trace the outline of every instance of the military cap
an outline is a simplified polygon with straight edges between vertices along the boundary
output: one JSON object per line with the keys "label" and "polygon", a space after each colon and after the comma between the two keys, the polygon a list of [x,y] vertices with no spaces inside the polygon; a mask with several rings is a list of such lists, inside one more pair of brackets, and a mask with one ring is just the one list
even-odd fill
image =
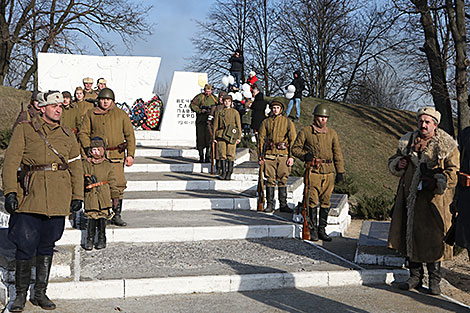
{"label": "military cap", "polygon": [[437,122],[438,125],[440,123],[441,115],[434,107],[422,107],[424,108],[420,108],[417,113],[417,118],[418,120],[421,115],[427,115],[433,117]]}
{"label": "military cap", "polygon": [[223,97],[227,95],[228,94],[224,91],[220,91],[218,95],[218,97]]}
{"label": "military cap", "polygon": [[104,78],[100,78],[97,80],[97,84],[103,83],[101,84],[106,84],[107,82]]}
{"label": "military cap", "polygon": [[63,91],[62,94],[64,98],[66,98],[64,97],[72,98],[71,93],[68,91]]}
{"label": "military cap", "polygon": [[99,99],[102,98],[109,98],[115,101],[115,96],[113,91],[109,88],[103,88],[99,93],[97,98]]}
{"label": "military cap", "polygon": [[92,138],[91,139],[90,144],[90,148],[97,147],[101,147],[105,148],[105,143],[103,139],[101,137],[97,136]]}
{"label": "military cap", "polygon": [[93,79],[89,77],[87,77],[83,79],[83,83],[93,83]]}
{"label": "military cap", "polygon": [[327,105],[323,103],[319,103],[315,108],[312,114],[316,116],[318,116],[329,117],[330,115],[329,109]]}
{"label": "military cap", "polygon": [[48,105],[57,104],[63,103],[63,94],[58,91],[47,91],[49,92],[45,92],[39,93],[37,97],[38,101],[38,107],[43,107]]}
{"label": "military cap", "polygon": [[231,95],[225,95],[223,96],[223,100],[224,100],[228,99],[233,100]]}
{"label": "military cap", "polygon": [[207,82],[204,86],[204,90],[208,90],[206,89],[211,90],[212,88],[212,86],[208,83]]}
{"label": "military cap", "polygon": [[285,105],[282,98],[278,97],[275,98],[270,101],[269,106],[271,109],[274,105],[278,105],[281,106],[282,110],[285,110]]}

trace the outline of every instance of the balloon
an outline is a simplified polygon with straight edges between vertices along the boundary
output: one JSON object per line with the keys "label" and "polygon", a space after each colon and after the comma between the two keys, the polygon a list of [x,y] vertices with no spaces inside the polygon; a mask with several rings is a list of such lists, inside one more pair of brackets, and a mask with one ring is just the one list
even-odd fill
{"label": "balloon", "polygon": [[228,78],[229,84],[233,85],[235,82],[235,80],[233,76],[231,75],[229,75]]}
{"label": "balloon", "polygon": [[249,91],[251,90],[251,86],[249,84],[245,83],[242,85],[242,90],[245,91]]}
{"label": "balloon", "polygon": [[242,101],[243,98],[241,93],[240,92],[236,92],[234,95],[234,98],[233,99],[237,101]]}
{"label": "balloon", "polygon": [[234,100],[235,94],[233,92],[229,92],[228,95],[232,97],[233,101]]}
{"label": "balloon", "polygon": [[285,95],[286,98],[288,99],[292,99],[294,97],[294,93],[292,92],[287,92]]}
{"label": "balloon", "polygon": [[229,82],[229,77],[225,76],[222,78],[222,84],[226,87],[228,86]]}
{"label": "balloon", "polygon": [[295,87],[294,85],[289,85],[287,89],[289,93],[295,93],[296,88]]}
{"label": "balloon", "polygon": [[265,109],[265,115],[268,116],[271,111],[269,107],[269,105],[267,105]]}
{"label": "balloon", "polygon": [[252,98],[252,94],[250,90],[244,90],[243,92],[243,96],[248,99],[251,99]]}
{"label": "balloon", "polygon": [[201,75],[198,76],[198,83],[200,87],[204,87],[205,85],[206,83],[207,85],[207,78],[206,76],[201,74]]}

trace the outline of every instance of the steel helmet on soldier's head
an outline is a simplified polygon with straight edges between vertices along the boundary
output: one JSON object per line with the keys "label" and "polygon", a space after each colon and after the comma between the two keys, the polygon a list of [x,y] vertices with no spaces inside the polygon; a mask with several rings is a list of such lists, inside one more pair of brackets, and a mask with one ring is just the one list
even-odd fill
{"label": "steel helmet on soldier's head", "polygon": [[284,110],[285,112],[285,105],[283,101],[283,98],[279,97],[275,97],[277,98],[273,98],[269,104],[269,107],[272,108],[272,106],[276,105],[280,105],[283,112]]}
{"label": "steel helmet on soldier's head", "polygon": [[312,114],[316,116],[330,117],[329,116],[330,114],[328,106],[325,104],[321,103],[316,106]]}
{"label": "steel helmet on soldier's head", "polygon": [[104,88],[99,92],[98,97],[98,99],[104,98],[108,98],[113,100],[114,102],[115,100],[114,92],[109,88]]}

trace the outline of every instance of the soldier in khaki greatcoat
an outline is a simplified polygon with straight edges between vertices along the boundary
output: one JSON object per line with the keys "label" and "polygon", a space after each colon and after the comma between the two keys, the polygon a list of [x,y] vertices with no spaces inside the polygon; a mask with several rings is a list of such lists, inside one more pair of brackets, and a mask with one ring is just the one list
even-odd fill
{"label": "soldier in khaki greatcoat", "polygon": [[85,215],[88,219],[87,226],[87,232],[86,241],[84,245],[84,250],[92,250],[97,229],[98,232],[98,239],[95,248],[102,249],[106,247],[106,221],[110,215],[109,211],[113,207],[112,203],[117,203],[119,198],[119,191],[116,185],[116,181],[111,163],[105,157],[105,145],[104,140],[100,137],[92,137],[90,144],[89,158],[83,160],[83,168],[85,176]]}
{"label": "soldier in khaki greatcoat", "polygon": [[83,89],[84,95],[84,99],[96,99],[98,95],[99,94],[95,91],[97,90],[92,89],[93,85],[93,79],[89,77],[87,77],[83,79],[83,83],[84,87]]}
{"label": "soldier in khaki greatcoat", "polygon": [[241,126],[240,115],[236,110],[232,108],[232,98],[229,94],[223,97],[224,107],[223,111],[216,112],[215,117],[213,139],[216,144],[219,163],[222,170],[221,179],[225,180],[229,180],[233,171],[234,162],[236,150],[236,145],[240,143],[241,135]]}
{"label": "soldier in khaki greatcoat", "polygon": [[78,107],[74,105],[71,101],[71,96],[70,92],[66,91],[62,92],[62,93],[64,101],[63,106],[63,110],[61,118],[61,125],[64,126],[71,128],[75,135],[76,134],[77,134],[81,122],[80,117],[80,113]]}
{"label": "soldier in khaki greatcoat", "polygon": [[15,276],[16,298],[10,308],[10,312],[23,312],[31,278],[32,258],[36,258],[36,271],[35,292],[31,302],[47,310],[55,309],[56,305],[46,296],[46,292],[55,243],[63,235],[65,218],[70,212],[80,210],[83,197],[83,172],[80,160],[80,149],[73,132],[69,129],[60,125],[63,97],[58,91],[38,94],[40,115],[19,124],[14,131],[5,154],[3,170],[3,189],[5,196],[5,208],[10,215],[8,237],[16,245],[16,272]]}
{"label": "soldier in khaki greatcoat", "polygon": [[[106,146],[106,153],[107,159],[111,162],[119,191],[119,201],[113,209],[115,214],[111,222],[117,226],[125,226],[128,224],[121,219],[123,193],[127,183],[124,173],[124,166],[133,166],[136,144],[134,130],[127,114],[122,110],[116,107],[114,101],[115,101],[114,92],[108,88],[104,88],[98,96],[99,103],[96,108],[87,112],[84,116],[79,134],[79,140],[85,155],[90,146],[90,139],[97,136],[104,139]],[[127,157],[125,153],[127,150]]]}
{"label": "soldier in khaki greatcoat", "polygon": [[[199,152],[199,163],[207,162],[206,163],[210,162],[210,154],[211,138],[208,126],[208,119],[212,106],[217,104],[217,99],[212,93],[212,87],[209,83],[204,86],[204,92],[197,95],[191,102],[190,106],[192,110],[196,113],[196,147]],[[205,156],[204,153],[204,148],[205,150]]]}
{"label": "soldier in khaki greatcoat", "polygon": [[[331,195],[333,191],[335,182],[335,171],[336,173],[336,182],[342,181],[344,172],[344,163],[337,133],[332,129],[327,127],[326,124],[330,114],[328,107],[324,104],[320,104],[315,107],[313,114],[314,118],[313,124],[305,127],[298,133],[297,138],[292,149],[294,156],[312,164],[309,176],[309,190],[310,190],[307,214],[311,240],[315,241],[319,238],[325,241],[333,240],[325,232],[330,205]],[[317,208],[320,204],[319,222],[317,228]]]}
{"label": "soldier in khaki greatcoat", "polygon": [[84,91],[82,87],[78,86],[75,90],[74,99],[75,97],[73,104],[79,109],[80,124],[88,110],[92,109],[95,107],[93,103],[86,101],[85,100],[85,96]]}
{"label": "soldier in khaki greatcoat", "polygon": [[281,212],[293,213],[287,204],[287,180],[294,162],[292,151],[292,146],[296,136],[295,125],[284,114],[284,105],[279,99],[275,99],[270,103],[270,107],[273,114],[272,116],[262,121],[259,130],[258,153],[260,165],[265,164],[265,175],[267,180],[266,187],[266,197],[267,205],[264,211],[270,213],[274,212],[274,191],[277,181],[278,189],[278,194]]}
{"label": "soldier in khaki greatcoat", "polygon": [[[210,113],[208,119],[208,124],[211,129],[212,135],[214,132],[214,121],[216,113],[222,111],[224,108],[223,97],[227,95],[227,93],[223,91],[220,91],[218,95],[218,102],[216,105],[212,105]],[[216,175],[221,175],[222,173],[222,168],[221,161],[217,153],[217,149],[215,149],[215,157],[216,163],[215,161],[216,169]]]}

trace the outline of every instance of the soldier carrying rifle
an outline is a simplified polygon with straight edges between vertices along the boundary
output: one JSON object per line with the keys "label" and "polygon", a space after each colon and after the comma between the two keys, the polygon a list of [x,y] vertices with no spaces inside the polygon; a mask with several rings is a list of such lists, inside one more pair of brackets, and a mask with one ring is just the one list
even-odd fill
{"label": "soldier carrying rifle", "polygon": [[270,106],[273,115],[262,122],[259,129],[258,156],[260,165],[265,164],[265,175],[267,180],[266,189],[266,200],[267,204],[264,212],[270,213],[274,212],[274,191],[277,181],[278,189],[278,195],[280,206],[280,211],[283,212],[293,213],[287,204],[287,180],[294,162],[292,151],[292,146],[296,137],[295,125],[284,114],[284,105],[281,100],[276,98],[271,101]]}
{"label": "soldier carrying rifle", "polygon": [[[333,240],[326,233],[327,219],[330,207],[330,200],[334,187],[336,170],[336,182],[342,181],[344,172],[344,163],[337,133],[332,129],[325,126],[330,115],[328,107],[324,104],[320,104],[315,107],[313,114],[314,118],[313,124],[305,127],[298,133],[294,144],[292,150],[294,156],[310,164],[309,189],[309,197],[307,214],[311,240],[316,242],[319,238],[325,241]],[[319,222],[317,228],[317,208],[320,204]]]}

